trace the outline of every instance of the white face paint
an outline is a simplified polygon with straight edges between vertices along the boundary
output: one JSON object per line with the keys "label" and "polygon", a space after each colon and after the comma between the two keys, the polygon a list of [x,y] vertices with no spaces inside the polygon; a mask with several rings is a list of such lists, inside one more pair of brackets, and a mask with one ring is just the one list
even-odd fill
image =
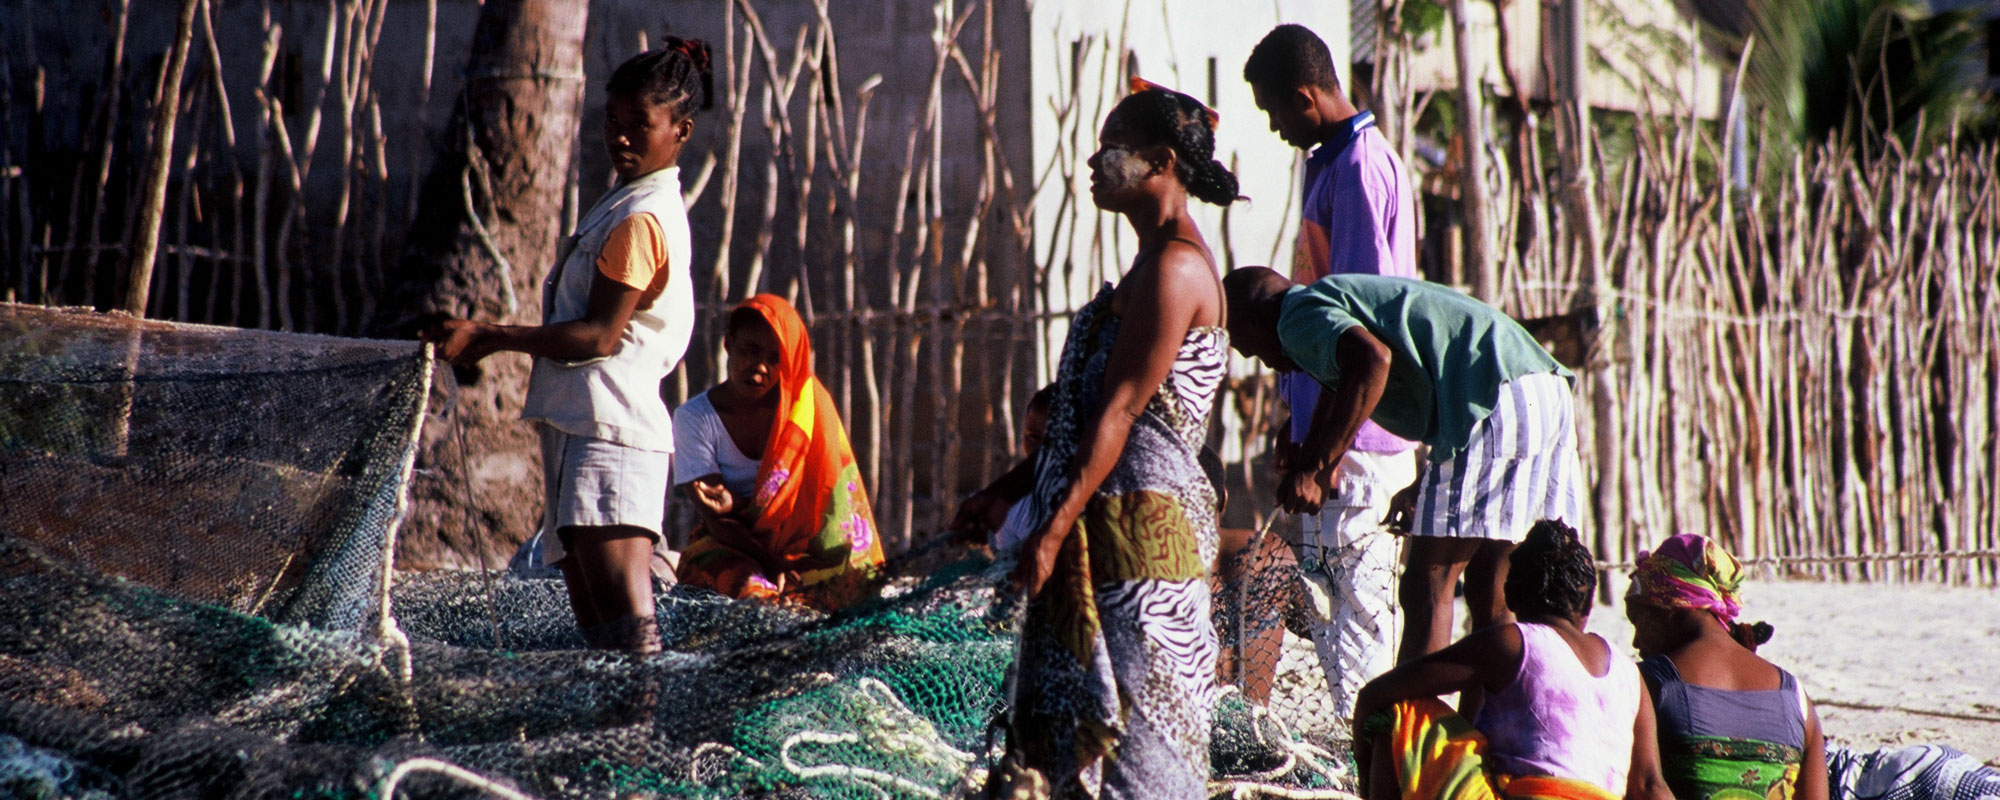
{"label": "white face paint", "polygon": [[1120,190],[1135,186],[1145,178],[1150,167],[1148,163],[1134,151],[1121,146],[1107,145],[1100,150],[1098,167],[1102,178],[1102,183],[1107,189]]}

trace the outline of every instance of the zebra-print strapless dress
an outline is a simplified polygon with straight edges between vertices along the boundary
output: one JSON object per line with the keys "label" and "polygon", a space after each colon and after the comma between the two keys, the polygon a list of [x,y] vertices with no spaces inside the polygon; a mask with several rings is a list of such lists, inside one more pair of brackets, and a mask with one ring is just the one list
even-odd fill
{"label": "zebra-print strapless dress", "polygon": [[[1118,463],[1097,491],[1066,541],[1049,582],[1027,608],[1012,685],[1009,749],[1019,764],[1042,771],[1055,797],[1206,798],[1218,643],[1210,619],[1210,590],[1205,579],[1217,551],[1217,496],[1196,459],[1227,363],[1227,335],[1220,327],[1188,330],[1171,372],[1134,425]],[[1121,321],[1111,313],[1109,284],[1075,316],[1061,359],[1047,436],[1037,456],[1037,486],[1028,499],[1034,531],[1042,528],[1065,488],[1083,421],[1100,411],[1103,377]]]}

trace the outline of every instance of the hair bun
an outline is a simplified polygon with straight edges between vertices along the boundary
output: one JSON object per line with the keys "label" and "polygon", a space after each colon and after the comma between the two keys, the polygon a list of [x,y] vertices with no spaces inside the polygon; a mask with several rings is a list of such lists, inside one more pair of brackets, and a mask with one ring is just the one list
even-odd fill
{"label": "hair bun", "polygon": [[712,74],[711,49],[705,41],[700,39],[680,39],[676,37],[669,37],[669,46],[686,56],[697,70],[705,74]]}

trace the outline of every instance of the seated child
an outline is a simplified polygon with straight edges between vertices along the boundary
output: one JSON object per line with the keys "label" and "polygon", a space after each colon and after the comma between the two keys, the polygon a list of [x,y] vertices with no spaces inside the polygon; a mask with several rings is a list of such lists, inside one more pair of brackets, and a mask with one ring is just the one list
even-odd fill
{"label": "seated child", "polygon": [[[1669,795],[1659,769],[1653,708],[1634,665],[1617,654],[1600,636],[1583,632],[1597,582],[1592,555],[1567,524],[1546,520],[1536,523],[1511,556],[1503,593],[1517,621],[1480,629],[1437,652],[1404,663],[1365,685],[1356,699],[1355,755],[1364,796],[1373,800],[1486,800],[1497,797],[1559,798],[1563,800],[1665,800]],[[1437,699],[1438,695],[1467,691],[1484,692],[1484,705],[1470,724]]]}
{"label": "seated child", "polygon": [[744,301],[730,314],[725,339],[727,379],[685,403],[675,412],[675,483],[695,507],[701,522],[676,568],[679,581],[739,598],[793,599],[828,611],[862,599],[874,589],[884,556],[858,468],[832,398],[813,374],[809,339],[802,319],[784,299],[763,293]]}

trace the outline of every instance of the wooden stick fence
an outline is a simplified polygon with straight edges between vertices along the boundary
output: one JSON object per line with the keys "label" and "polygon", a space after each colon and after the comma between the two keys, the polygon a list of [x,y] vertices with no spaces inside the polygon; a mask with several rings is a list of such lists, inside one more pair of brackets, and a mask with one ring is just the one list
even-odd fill
{"label": "wooden stick fence", "polygon": [[[1520,317],[1548,315],[1601,300],[1607,313],[1578,403],[1582,453],[1616,455],[1615,470],[1586,458],[1587,475],[1612,477],[1599,558],[1616,565],[1678,530],[1715,534],[1748,561],[1787,574],[1848,579],[2000,583],[2000,273],[2000,154],[1992,144],[1950,143],[1933,152],[1812,150],[1783,161],[1761,149],[1749,188],[1701,176],[1696,162],[1724,160],[1702,127],[1674,113],[1644,116],[1625,163],[1595,162],[1591,204],[1558,202],[1555,182],[1495,176],[1501,306]],[[1029,71],[999,44],[994,3],[933,5],[927,57],[882,77],[847,52],[829,0],[776,25],[753,0],[717,0],[717,103],[700,148],[685,155],[700,258],[698,339],[666,394],[676,404],[719,378],[721,325],[732,302],[759,290],[790,296],[810,321],[821,375],[843,411],[892,549],[913,545],[934,531],[959,497],[1011,462],[1019,404],[1052,373],[1051,349],[1072,309],[1059,290],[1118,273],[1108,256],[1126,232],[1073,191],[1109,93],[1077,92],[1031,112],[1053,115],[1058,133],[1041,163],[1023,163],[1000,90]],[[150,314],[191,321],[355,334],[371,315],[429,150],[423,134],[440,24],[436,3],[214,4],[196,10]],[[7,299],[49,304],[89,304],[120,286],[138,156],[124,131],[146,116],[159,76],[132,74],[152,54],[127,51],[131,15],[163,12],[122,2],[114,5],[99,91],[81,112],[78,142],[46,143],[27,133],[47,108],[9,105],[0,121],[0,251]],[[1241,419],[1232,450],[1256,459],[1278,403],[1265,374],[1243,371],[1220,406]],[[1114,85],[1122,42],[1091,39],[1064,54],[1057,73],[1068,86]],[[384,29],[423,31],[422,72],[380,68]],[[36,58],[8,37],[0,54],[9,95],[49,103],[42,88],[12,86]],[[1595,285],[1582,271],[1571,208],[1592,208],[1589,235],[1605,269]],[[1253,459],[1235,495],[1269,513],[1269,484]],[[223,14],[254,15],[259,39],[231,48],[217,41],[218,30],[246,28]],[[1057,213],[1032,219],[1055,232],[1037,249],[1028,206],[1037,195],[1057,198]],[[1256,243],[1229,263],[1266,262],[1284,243]],[[1408,101],[1391,117],[1404,148],[1417,109]],[[388,97],[417,99],[400,124],[383,104]],[[602,186],[603,175],[576,174],[578,185]],[[620,33],[606,53],[632,47]]]}

